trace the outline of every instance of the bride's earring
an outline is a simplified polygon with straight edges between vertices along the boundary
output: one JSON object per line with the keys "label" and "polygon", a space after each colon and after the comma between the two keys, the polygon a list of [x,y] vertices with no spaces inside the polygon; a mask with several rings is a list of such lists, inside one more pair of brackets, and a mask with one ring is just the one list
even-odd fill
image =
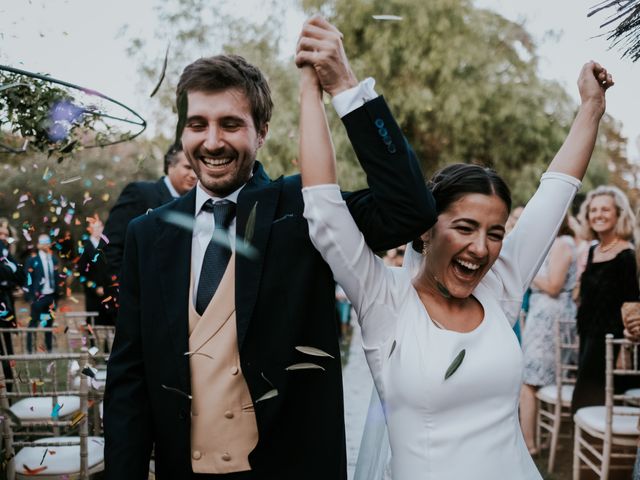
{"label": "bride's earring", "polygon": [[421,252],[423,256],[428,256],[430,252],[431,248],[431,246],[430,242],[424,241],[423,240],[422,252]]}

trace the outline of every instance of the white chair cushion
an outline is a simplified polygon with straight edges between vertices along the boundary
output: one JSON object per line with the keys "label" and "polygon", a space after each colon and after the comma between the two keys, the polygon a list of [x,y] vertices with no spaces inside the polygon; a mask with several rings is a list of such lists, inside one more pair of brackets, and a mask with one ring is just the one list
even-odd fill
{"label": "white chair cushion", "polygon": [[[80,471],[80,447],[78,442],[78,445],[57,447],[53,446],[49,447],[24,447],[17,454],[15,458],[16,474],[33,476],[23,467],[26,466],[31,470],[35,470],[42,467],[47,467],[39,474],[45,476],[72,474]],[[88,465],[90,469],[104,461],[104,439],[100,437],[88,437]],[[80,437],[52,437],[36,440],[35,443],[62,442],[75,441],[79,442]],[[45,456],[46,449],[49,450]],[[50,453],[55,451],[55,455]]]}
{"label": "white chair cushion", "polygon": [[[640,408],[624,406],[616,406],[614,409],[614,414],[612,422],[612,433],[615,435],[636,435],[640,434],[638,427],[638,415],[640,415]],[[575,414],[574,419],[576,424],[580,426],[584,426],[603,433],[605,430],[606,406],[593,406],[580,408]],[[615,413],[629,413],[634,415],[619,415]]]}
{"label": "white chair cushion", "polygon": [[[537,398],[547,403],[555,404],[557,399],[557,385],[549,385],[539,389],[537,393]],[[563,385],[561,388],[561,400],[563,404],[570,403],[573,395],[574,385]]]}
{"label": "white chair cushion", "polygon": [[630,389],[626,391],[625,391],[624,395],[627,396],[634,397],[633,399],[629,399],[626,401],[630,404],[635,405],[640,405],[640,388],[633,388],[635,389]]}
{"label": "white chair cushion", "polygon": [[[50,420],[53,409],[53,397],[34,397],[30,398],[25,398],[20,400],[11,406],[10,409],[20,420],[29,421]],[[57,396],[57,402],[61,407],[57,414],[60,418],[72,415],[80,409],[80,398],[77,396]]]}

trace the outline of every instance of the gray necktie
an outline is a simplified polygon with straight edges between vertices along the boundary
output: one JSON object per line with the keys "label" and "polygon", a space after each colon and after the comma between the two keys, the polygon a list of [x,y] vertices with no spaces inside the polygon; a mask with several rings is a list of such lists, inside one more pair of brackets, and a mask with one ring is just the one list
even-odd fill
{"label": "gray necktie", "polygon": [[[212,238],[209,243],[205,252],[199,279],[196,300],[196,310],[200,316],[209,304],[223,276],[228,264],[231,253],[230,249],[216,241]],[[235,215],[236,204],[226,200],[214,203],[210,198],[203,206],[202,210],[208,212],[212,212],[214,216],[215,226],[215,231],[227,230]]]}

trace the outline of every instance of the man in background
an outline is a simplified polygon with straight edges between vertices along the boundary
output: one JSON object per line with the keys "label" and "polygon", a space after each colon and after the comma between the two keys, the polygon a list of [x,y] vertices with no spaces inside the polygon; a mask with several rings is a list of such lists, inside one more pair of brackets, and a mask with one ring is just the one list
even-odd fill
{"label": "man in background", "polygon": [[118,276],[120,271],[124,249],[124,244],[127,227],[132,219],[185,194],[196,185],[197,178],[182,150],[182,144],[173,144],[168,150],[164,158],[164,171],[165,175],[155,182],[149,181],[130,182],[123,190],[115,204],[110,211],[104,230],[106,240],[102,246],[104,250],[110,274]]}
{"label": "man in background", "polygon": [[[25,264],[26,284],[25,299],[31,303],[31,316],[27,327],[52,327],[58,295],[58,279],[59,261],[52,251],[50,237],[46,233],[38,236],[37,252],[30,257]],[[52,350],[52,333],[48,331],[45,335],[45,345],[48,352]],[[28,333],[27,338],[27,349],[30,354],[33,349],[32,334]]]}
{"label": "man in background", "polygon": [[81,255],[78,264],[78,271],[80,275],[80,279],[84,286],[85,298],[85,309],[89,312],[99,312],[95,322],[99,325],[113,325],[115,321],[115,317],[110,310],[105,294],[111,281],[103,251],[99,247],[100,241],[104,228],[103,224],[97,216],[86,219],[88,223],[87,231],[89,234],[88,238],[83,238]]}

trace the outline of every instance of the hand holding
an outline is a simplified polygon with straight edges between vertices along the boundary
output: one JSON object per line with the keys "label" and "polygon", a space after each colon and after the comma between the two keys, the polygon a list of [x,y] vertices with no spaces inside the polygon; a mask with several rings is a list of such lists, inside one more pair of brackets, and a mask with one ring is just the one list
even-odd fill
{"label": "hand holding", "polygon": [[358,82],[349,64],[342,42],[342,34],[337,28],[318,15],[315,15],[305,22],[298,41],[295,60],[298,67],[309,65],[314,68],[322,89],[332,96],[357,85]]}
{"label": "hand holding", "polygon": [[606,69],[596,62],[591,61],[585,64],[581,71],[577,82],[582,105],[589,105],[595,108],[597,114],[603,115],[606,107],[605,95],[605,91],[615,84],[611,75]]}

